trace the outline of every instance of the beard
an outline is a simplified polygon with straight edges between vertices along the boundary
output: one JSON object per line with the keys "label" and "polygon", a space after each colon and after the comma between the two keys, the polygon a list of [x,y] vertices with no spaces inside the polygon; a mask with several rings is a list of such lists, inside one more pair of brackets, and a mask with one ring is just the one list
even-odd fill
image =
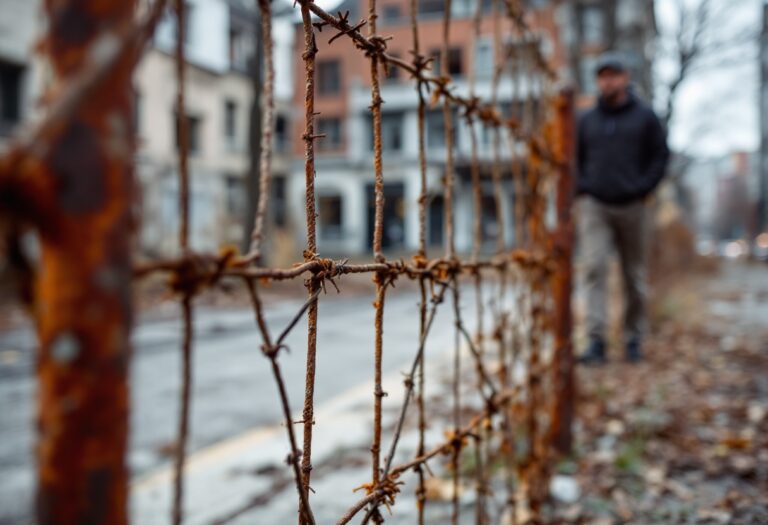
{"label": "beard", "polygon": [[612,89],[610,90],[606,90],[601,93],[602,97],[607,104],[612,106],[619,104],[622,100],[624,96],[625,91],[622,89]]}

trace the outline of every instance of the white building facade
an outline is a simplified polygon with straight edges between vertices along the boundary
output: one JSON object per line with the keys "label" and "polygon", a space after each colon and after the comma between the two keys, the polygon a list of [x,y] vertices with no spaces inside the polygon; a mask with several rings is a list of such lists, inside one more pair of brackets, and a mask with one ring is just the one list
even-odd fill
{"label": "white building facade", "polygon": [[[253,98],[248,68],[253,48],[249,31],[253,18],[220,0],[194,0],[187,3],[185,108],[189,142],[190,206],[190,245],[197,250],[216,250],[223,241],[233,241],[240,232],[232,230],[233,216],[241,211],[245,173],[248,168],[248,117]],[[176,21],[169,16],[158,27],[153,46],[138,66],[135,76],[137,147],[137,176],[140,182],[141,200],[140,248],[148,255],[168,254],[178,249],[179,199],[176,58]]]}
{"label": "white building facade", "polygon": [[42,90],[42,78],[40,62],[35,60],[33,51],[35,40],[39,35],[41,16],[39,0],[0,0],[0,152],[10,135],[20,123],[30,118],[34,111],[35,104]]}
{"label": "white building facade", "polygon": [[[187,4],[185,51],[187,61],[185,101],[189,140],[190,202],[190,244],[193,250],[216,251],[223,247],[240,245],[244,237],[248,201],[247,180],[250,168],[250,123],[254,92],[252,73],[256,38],[255,27],[258,19],[254,3],[246,0],[189,0]],[[137,173],[141,189],[141,223],[139,241],[142,252],[149,257],[171,254],[178,250],[179,208],[179,186],[177,141],[176,20],[170,16],[158,26],[153,45],[138,66],[135,77],[137,138]],[[287,132],[290,124],[286,115],[289,93],[277,89],[273,149],[274,203],[271,210],[273,220],[280,226],[286,223],[280,195],[285,192],[284,175],[288,170]],[[278,33],[274,38],[277,53],[289,52],[291,43]],[[284,83],[285,67],[281,64],[278,68],[278,82]]]}

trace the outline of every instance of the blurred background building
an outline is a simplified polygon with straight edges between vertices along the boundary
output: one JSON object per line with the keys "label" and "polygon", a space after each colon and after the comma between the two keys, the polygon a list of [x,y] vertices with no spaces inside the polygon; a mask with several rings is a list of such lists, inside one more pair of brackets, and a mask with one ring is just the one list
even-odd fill
{"label": "blurred background building", "polygon": [[690,226],[695,233],[698,248],[701,253],[737,256],[747,254],[746,239],[754,239],[758,234],[757,214],[760,174],[760,156],[758,152],[739,151],[720,157],[689,159],[683,182],[692,200],[690,204],[691,218]]}
{"label": "blurred background building", "polygon": [[24,120],[29,118],[33,112],[35,103],[41,91],[41,72],[32,59],[36,39],[39,35],[39,14],[40,4],[38,0],[0,0],[0,151],[6,142],[8,137],[17,125]]}
{"label": "blurred background building", "polygon": [[[223,244],[239,244],[245,234],[243,224],[247,206],[246,181],[250,163],[251,140],[249,119],[253,103],[257,16],[253,2],[229,0],[193,0],[186,3],[185,51],[187,60],[186,119],[189,141],[191,244],[197,250],[216,250]],[[145,226],[140,229],[140,244],[147,255],[157,255],[175,249],[178,227],[178,192],[177,157],[178,137],[175,72],[176,26],[175,17],[168,16],[159,27],[152,47],[139,65],[136,75],[136,123],[138,138],[138,175],[143,193],[141,218]],[[274,167],[278,174],[286,170],[286,99],[278,99]]]}
{"label": "blurred background building", "polygon": [[622,53],[630,69],[637,94],[646,100],[653,100],[653,68],[657,30],[653,0],[575,0],[560,2],[559,27],[567,54],[569,78],[579,89],[581,107],[593,103],[596,90],[594,70],[597,60],[601,53],[611,49]]}
{"label": "blurred background building", "polygon": [[[326,38],[318,38],[319,56],[316,72],[316,132],[326,136],[316,142],[319,248],[323,255],[364,253],[370,251],[373,236],[374,176],[372,162],[373,148],[369,61],[345,38],[328,45]],[[420,189],[417,134],[417,114],[418,98],[411,79],[400,70],[382,71],[382,136],[384,160],[385,199],[383,245],[385,251],[414,250],[418,245],[418,200]],[[469,92],[469,74],[474,73],[476,80],[476,94],[486,100],[490,95],[495,60],[492,35],[492,1],[483,3],[480,37],[475,39],[472,24],[475,2],[453,2],[451,42],[448,71],[457,82],[457,93],[466,96]],[[442,182],[445,168],[445,132],[441,104],[428,109],[426,119],[427,176],[429,191],[427,230],[428,243],[433,246],[442,245],[444,213]],[[458,250],[469,250],[472,243],[470,228],[472,204],[469,164],[471,138],[469,125],[461,115],[453,114],[456,179],[456,244]],[[393,37],[388,43],[388,52],[409,61],[412,44],[408,1],[390,0],[382,4],[378,32]],[[437,70],[442,40],[443,1],[421,1],[419,7],[421,52],[434,59],[433,69]],[[291,181],[290,202],[296,224],[304,223],[303,142],[299,132],[293,135],[294,164]],[[552,6],[545,5],[535,12],[534,25],[553,63],[563,63]],[[519,111],[527,99],[534,105],[536,87],[530,79],[515,87],[503,76],[498,90],[499,102],[508,111]],[[482,172],[483,196],[482,230],[485,246],[491,246],[499,232],[491,189],[490,165]],[[297,44],[293,59],[295,69],[294,94],[295,118],[300,119],[304,96],[302,50]],[[509,171],[505,174],[503,212],[507,242],[512,238],[512,185]],[[347,0],[335,9],[350,12],[350,21],[365,17],[367,3],[363,0]],[[478,127],[479,156],[489,162],[492,154],[492,131]],[[503,27],[505,54],[514,45],[523,53],[525,46],[504,18]],[[503,158],[511,158],[510,138],[503,133],[500,146]],[[298,43],[301,29],[296,26]]]}

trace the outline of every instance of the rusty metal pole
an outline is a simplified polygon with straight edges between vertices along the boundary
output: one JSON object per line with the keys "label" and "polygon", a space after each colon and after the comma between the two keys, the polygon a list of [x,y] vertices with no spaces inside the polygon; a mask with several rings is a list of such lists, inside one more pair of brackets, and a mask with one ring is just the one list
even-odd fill
{"label": "rusty metal pole", "polygon": [[559,136],[559,162],[556,199],[557,223],[554,239],[557,268],[553,279],[555,308],[555,360],[553,368],[555,391],[555,401],[552,431],[552,442],[556,450],[562,454],[570,454],[572,447],[572,427],[574,415],[575,393],[574,361],[572,339],[573,319],[571,305],[573,282],[573,261],[574,228],[572,215],[574,175],[575,171],[575,127],[574,94],[571,89],[564,89],[559,95],[557,103],[557,132]]}
{"label": "rusty metal pole", "polygon": [[[128,387],[131,266],[130,257],[133,139],[131,81],[136,50],[126,53],[79,111],[61,126],[35,176],[54,185],[52,218],[38,225],[42,255],[41,269],[35,283],[35,313],[40,345],[37,368],[38,385],[38,465],[37,524],[88,524],[124,525],[127,521],[127,473],[125,458],[128,431],[129,395]],[[119,28],[134,17],[135,0],[47,0],[45,4],[49,30],[44,48],[53,73],[54,93],[72,81],[101,56],[94,50],[117,45]]]}

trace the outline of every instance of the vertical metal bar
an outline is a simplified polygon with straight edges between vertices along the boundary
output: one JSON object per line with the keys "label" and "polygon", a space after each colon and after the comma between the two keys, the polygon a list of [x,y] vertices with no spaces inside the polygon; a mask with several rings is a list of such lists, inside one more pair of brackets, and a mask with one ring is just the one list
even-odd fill
{"label": "vertical metal bar", "polygon": [[[474,213],[473,220],[473,238],[471,258],[472,262],[477,262],[482,244],[482,194],[480,165],[478,155],[478,151],[476,121],[474,115],[468,111],[465,119],[470,132],[471,150],[470,165],[473,194]],[[473,44],[474,56],[477,56],[477,47],[480,36],[480,25],[483,2],[477,1],[475,8],[472,24],[473,30]],[[476,96],[476,67],[472,67],[469,73],[469,97],[474,100]],[[479,285],[476,289],[478,296],[478,302],[481,302]]]}
{"label": "vertical metal bar", "polygon": [[[426,418],[424,402],[424,367],[425,357],[423,351],[418,363],[417,396],[419,436],[416,457],[422,456],[425,451]],[[417,506],[418,517],[417,522],[418,525],[424,525],[424,515],[426,500],[426,493],[425,478],[422,465],[419,465],[416,470],[418,477],[418,486],[416,490]],[[420,333],[420,338],[423,342],[428,327],[427,320],[427,296],[425,278],[419,279],[420,297],[420,321],[419,325]]]}
{"label": "vertical metal bar", "polygon": [[180,403],[176,446],[174,460],[174,476],[173,480],[174,486],[171,520],[174,525],[178,525],[183,522],[183,513],[184,471],[186,460],[186,454],[189,430],[189,417],[191,405],[192,359],[192,343],[193,335],[192,324],[193,320],[192,313],[192,296],[186,293],[182,299],[182,370]]}
{"label": "vertical metal bar", "polygon": [[[451,259],[455,257],[454,215],[453,202],[454,184],[453,131],[453,123],[451,102],[448,97],[444,97],[443,112],[446,153],[444,181],[445,181],[444,194],[444,202],[445,210],[444,214],[445,228],[446,258]],[[444,0],[443,37],[443,46],[441,50],[440,68],[439,75],[446,78],[450,78],[449,66],[450,44],[450,33],[452,0]]]}
{"label": "vertical metal bar", "polygon": [[557,129],[559,136],[559,164],[556,195],[557,221],[557,229],[555,233],[555,252],[557,259],[557,268],[554,278],[554,320],[555,352],[553,365],[555,394],[554,411],[552,422],[552,441],[557,451],[563,454],[570,454],[572,447],[572,427],[574,415],[575,391],[574,360],[572,342],[572,319],[571,301],[573,282],[573,257],[574,226],[572,216],[575,150],[574,94],[572,90],[563,90],[558,98],[557,113]]}
{"label": "vertical metal bar", "polygon": [[[306,83],[305,88],[305,131],[303,137],[305,144],[305,195],[307,246],[304,255],[305,260],[311,260],[317,256],[315,193],[314,187],[315,175],[314,142],[316,138],[314,130],[315,111],[314,107],[315,87],[315,60],[317,49],[310,11],[307,2],[301,2],[301,13],[304,32],[304,50],[303,57],[305,64]],[[314,399],[317,335],[318,301],[312,301],[308,311],[307,346],[305,381],[305,394],[303,410],[303,453],[301,462],[303,479],[304,501],[309,501],[311,471],[312,433],[314,422]],[[314,296],[320,285],[315,278],[310,278],[307,283],[309,297]],[[300,525],[308,525],[302,514],[299,520]]]}
{"label": "vertical metal bar", "polygon": [[[425,125],[426,103],[424,97],[422,83],[417,80],[416,87],[418,96],[417,119],[418,150],[420,179],[420,193],[418,203],[419,240],[418,257],[421,262],[425,262],[427,241],[426,226],[427,204],[428,200],[427,191],[427,167],[425,137]],[[416,395],[418,414],[418,443],[416,453],[417,457],[423,456],[426,448],[425,435],[427,426],[424,399],[425,377],[424,368],[425,356],[423,351],[418,362],[417,391]],[[415,67],[420,68],[423,64],[420,49],[417,0],[410,0],[410,20],[412,32],[413,46],[412,53]],[[417,509],[417,525],[424,525],[425,520],[426,489],[424,472],[422,465],[418,465],[416,469],[418,480],[416,491]],[[427,282],[423,276],[419,279],[420,301],[419,306],[420,318],[419,327],[420,341],[425,339],[427,327]]]}
{"label": "vertical metal bar", "polygon": [[[177,94],[176,110],[178,141],[179,193],[180,226],[179,233],[179,245],[185,257],[189,250],[189,170],[188,165],[189,135],[188,120],[186,114],[185,91],[186,76],[185,43],[186,36],[185,5],[183,0],[175,0],[177,30],[176,41],[176,60]],[[174,525],[179,525],[183,520],[183,496],[184,482],[183,478],[189,429],[189,416],[191,404],[193,319],[191,290],[182,292],[182,377],[177,439],[174,462],[174,488],[171,520]]]}
{"label": "vertical metal bar", "polygon": [[[497,255],[503,253],[505,245],[504,205],[500,154],[501,140],[501,127],[495,126],[493,133],[493,148],[492,179],[496,204],[497,237],[496,242]],[[503,69],[501,33],[501,14],[499,10],[499,0],[493,0],[492,7],[494,68],[491,89],[491,105],[497,109],[498,95],[498,87]]]}
{"label": "vertical metal bar", "polygon": [[461,425],[461,399],[460,395],[461,365],[459,322],[459,307],[460,301],[458,280],[455,275],[451,279],[451,289],[455,323],[453,373],[452,383],[454,438],[454,445],[451,452],[451,471],[453,483],[452,508],[451,521],[452,525],[458,525],[460,516],[459,492],[460,488],[460,469],[459,460],[461,452],[461,441],[458,437]]}
{"label": "vertical metal bar", "polygon": [[[373,52],[370,57],[371,85],[371,104],[370,108],[372,115],[374,151],[374,196],[375,200],[374,217],[373,249],[376,262],[384,262],[384,256],[382,252],[382,243],[384,212],[384,190],[382,156],[381,129],[381,109],[382,101],[380,93],[379,72],[379,56]],[[376,22],[377,18],[376,7],[376,0],[369,0],[368,24],[369,39],[373,40],[376,36]]]}
{"label": "vertical metal bar", "polygon": [[[382,424],[382,401],[385,394],[382,388],[383,317],[386,286],[385,277],[381,272],[377,272],[374,277],[376,285],[375,314],[374,329],[375,327],[374,358],[374,406],[373,439],[371,448],[372,460],[372,486],[377,487],[380,481],[381,466],[380,459]],[[376,508],[372,513],[373,522],[378,524],[384,521]]]}
{"label": "vertical metal bar", "polygon": [[[57,183],[49,218],[39,229],[43,261],[35,285],[36,324],[40,343],[37,366],[38,390],[37,495],[36,522],[42,525],[91,523],[124,525],[127,521],[127,470],[125,460],[128,430],[131,303],[130,282],[132,273],[130,257],[131,207],[133,192],[133,153],[131,84],[136,48],[121,57],[111,72],[89,95],[89,102],[65,122],[61,123],[37,175]],[[106,41],[113,44],[124,21],[134,19],[134,0],[95,1],[68,0],[48,1],[44,5],[49,23],[46,50],[56,86],[70,84],[97,59],[93,49]]]}
{"label": "vertical metal bar", "polygon": [[[379,79],[379,56],[373,52],[370,57],[371,87],[371,105],[373,132],[374,160],[374,221],[373,244],[374,259],[378,262],[386,261],[382,250],[382,244],[384,213],[384,189],[382,155],[381,120],[381,108],[382,102]],[[380,481],[381,465],[380,459],[382,424],[382,403],[384,394],[382,387],[383,329],[384,306],[386,291],[386,275],[382,272],[377,272],[374,277],[376,288],[374,333],[374,406],[373,437],[371,449],[372,459],[372,486],[377,487]],[[368,0],[368,36],[373,41],[376,37],[376,21],[378,16],[376,10],[376,0]],[[384,522],[374,503],[372,514],[373,522],[378,524]]]}
{"label": "vertical metal bar", "polygon": [[[478,153],[477,122],[473,113],[468,111],[466,117],[466,122],[469,128],[471,143],[471,152],[470,165],[474,205],[473,228],[473,239],[471,261],[476,263],[479,258],[483,242],[482,229],[482,221],[483,211],[482,202],[481,169]],[[482,445],[487,444],[487,429],[480,429],[475,440],[475,478],[476,488],[475,521],[476,525],[484,525],[487,520],[486,498],[487,484],[485,464],[488,450]],[[480,358],[482,359],[484,345],[482,279],[480,270],[476,270],[474,274],[475,303],[476,307],[477,322],[475,338]],[[477,46],[480,36],[480,28],[483,2],[477,1],[473,17],[473,48],[477,57]],[[469,97],[474,101],[476,97],[476,68],[472,68],[469,75]],[[478,373],[478,389],[482,392],[483,384],[483,377]],[[486,125],[481,120],[480,125]]]}
{"label": "vertical metal bar", "polygon": [[274,61],[273,57],[271,4],[269,0],[258,0],[261,17],[261,27],[262,45],[264,60],[264,69],[266,76],[262,85],[261,102],[263,108],[261,126],[261,140],[259,166],[259,196],[253,230],[251,236],[250,256],[256,263],[261,263],[261,244],[263,239],[272,172],[272,139],[274,107]]}
{"label": "vertical metal bar", "polygon": [[188,168],[189,130],[185,103],[186,65],[185,60],[186,16],[184,0],[175,0],[176,20],[177,27],[176,40],[176,61],[177,93],[176,110],[178,137],[178,159],[180,191],[179,196],[180,223],[179,242],[182,253],[189,248],[189,172]]}
{"label": "vertical metal bar", "polygon": [[[384,190],[382,156],[381,121],[381,108],[382,102],[379,81],[379,56],[373,52],[370,57],[371,89],[371,105],[373,132],[374,160],[374,221],[373,244],[374,259],[378,262],[383,262],[385,258],[382,252],[382,243],[384,212]],[[376,285],[374,350],[374,405],[373,438],[371,447],[372,463],[372,486],[376,487],[380,480],[380,462],[382,419],[382,403],[384,395],[382,388],[383,328],[383,317],[386,286],[385,275],[378,271],[373,278]],[[376,0],[368,0],[368,35],[370,39],[376,38]],[[378,509],[374,507],[372,517],[374,523],[383,523]]]}

